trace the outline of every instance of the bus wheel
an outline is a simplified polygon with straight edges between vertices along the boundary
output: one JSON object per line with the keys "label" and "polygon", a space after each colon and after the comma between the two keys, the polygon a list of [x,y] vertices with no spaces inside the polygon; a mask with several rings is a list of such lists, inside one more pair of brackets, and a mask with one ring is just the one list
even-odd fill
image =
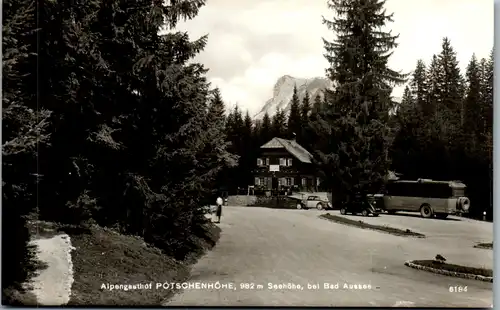
{"label": "bus wheel", "polygon": [[420,209],[421,216],[424,218],[429,218],[433,216],[433,213],[431,207],[429,205],[425,204]]}

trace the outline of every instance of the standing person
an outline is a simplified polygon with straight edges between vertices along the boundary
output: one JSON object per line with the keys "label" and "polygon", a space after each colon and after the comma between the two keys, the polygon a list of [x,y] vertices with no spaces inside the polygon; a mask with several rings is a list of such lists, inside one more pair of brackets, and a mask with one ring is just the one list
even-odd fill
{"label": "standing person", "polygon": [[222,210],[223,201],[221,197],[219,196],[216,201],[217,207],[216,211],[216,215],[217,221],[216,219],[215,223],[220,223],[220,221]]}

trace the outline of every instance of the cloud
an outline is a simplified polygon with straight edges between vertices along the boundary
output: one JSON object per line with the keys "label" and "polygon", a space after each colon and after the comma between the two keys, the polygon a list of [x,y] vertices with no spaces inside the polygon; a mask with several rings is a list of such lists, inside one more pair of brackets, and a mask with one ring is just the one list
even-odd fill
{"label": "cloud", "polygon": [[[318,76],[324,76],[327,63],[323,56],[323,48],[322,37],[332,38],[333,34],[322,23],[321,15],[330,18],[333,14],[327,9],[326,1],[296,0],[210,0],[195,19],[182,23],[178,26],[179,30],[188,31],[193,39],[209,33],[207,48],[195,59],[209,67],[208,78],[214,85],[219,87],[226,102],[230,104],[238,103],[240,107],[254,113],[271,97],[274,84],[278,78],[286,74],[304,78]],[[394,23],[387,25],[395,34],[399,33],[398,46],[389,62],[393,69],[409,72],[413,69],[418,59],[422,59],[428,63],[433,55],[440,52],[443,37],[448,36],[457,53],[463,70],[474,52],[479,57],[487,57],[493,45],[493,4],[484,0],[415,0],[411,1],[387,0],[386,7],[388,12],[394,12]],[[401,96],[402,87],[394,90],[394,95]]]}

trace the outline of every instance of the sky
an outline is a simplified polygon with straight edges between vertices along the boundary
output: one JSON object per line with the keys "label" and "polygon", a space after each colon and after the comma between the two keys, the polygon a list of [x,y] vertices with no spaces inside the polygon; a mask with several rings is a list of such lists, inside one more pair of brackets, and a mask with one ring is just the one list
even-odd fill
{"label": "sky", "polygon": [[[176,30],[187,31],[193,40],[208,33],[208,43],[204,50],[194,59],[209,68],[207,76],[213,87],[219,87],[227,105],[232,107],[236,104],[253,115],[272,97],[272,89],[278,78],[285,75],[303,78],[324,77],[328,64],[323,56],[324,50],[322,38],[330,40],[335,35],[322,24],[322,15],[329,20],[334,14],[327,8],[327,0],[207,0],[206,4],[194,19],[179,24]],[[398,46],[389,62],[391,68],[407,74],[413,70],[418,59],[422,59],[428,64],[433,54],[438,54],[441,49],[442,37],[448,37],[457,54],[463,73],[474,52],[478,58],[488,57],[493,45],[494,13],[492,0],[387,0],[386,5],[387,13],[394,13],[394,22],[387,25],[393,34],[399,34]],[[394,88],[393,96],[402,96],[403,87]]]}

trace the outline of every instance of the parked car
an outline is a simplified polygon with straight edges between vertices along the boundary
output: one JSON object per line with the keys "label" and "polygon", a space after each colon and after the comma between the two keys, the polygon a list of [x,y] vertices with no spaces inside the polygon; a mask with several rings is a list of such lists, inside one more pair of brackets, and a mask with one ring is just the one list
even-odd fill
{"label": "parked car", "polygon": [[381,209],[371,197],[364,196],[360,195],[356,195],[349,201],[344,202],[341,207],[340,212],[343,215],[349,214],[349,213],[354,215],[361,214],[364,216],[369,216],[370,214],[374,216],[378,216],[382,211]]}
{"label": "parked car", "polygon": [[301,197],[296,195],[292,195],[288,197],[297,200],[296,208],[300,210],[301,209],[315,209],[313,208],[320,210],[331,209],[332,207],[331,203],[330,203],[326,197],[321,197],[317,195],[302,195]]}

